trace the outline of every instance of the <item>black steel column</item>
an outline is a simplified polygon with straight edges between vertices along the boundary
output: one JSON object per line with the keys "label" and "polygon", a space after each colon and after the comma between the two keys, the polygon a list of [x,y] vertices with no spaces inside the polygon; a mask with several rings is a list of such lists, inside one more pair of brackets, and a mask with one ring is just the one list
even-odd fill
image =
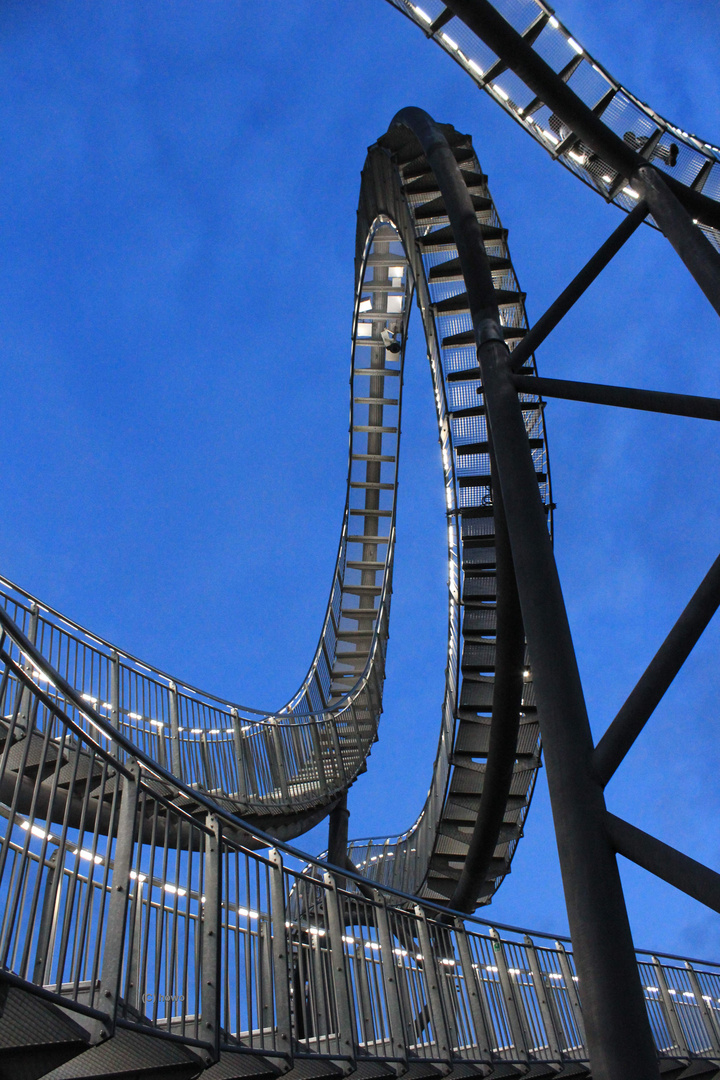
{"label": "black steel column", "polygon": [[565,607],[518,396],[512,378],[509,353],[493,310],[492,278],[470,199],[449,146],[429,116],[420,109],[405,109],[393,121],[411,129],[421,143],[439,185],[457,244],[473,320],[490,436],[494,450],[536,688],[550,794],[594,1080],[657,1080],[659,1072],[639,976],[615,854],[605,829],[606,812],[603,791],[592,771],[593,743]]}

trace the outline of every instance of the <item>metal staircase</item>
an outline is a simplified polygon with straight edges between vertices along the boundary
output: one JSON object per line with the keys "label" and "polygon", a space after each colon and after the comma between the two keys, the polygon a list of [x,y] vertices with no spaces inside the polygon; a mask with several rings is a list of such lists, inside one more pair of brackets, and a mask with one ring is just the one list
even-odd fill
{"label": "metal staircase", "polygon": [[[279,711],[252,711],[194,688],[99,639],[2,578],[0,647],[0,1079],[256,1077],[483,1077],[711,1077],[720,1073],[720,966],[633,951],[613,879],[617,851],[720,909],[720,877],[607,813],[603,788],[720,601],[719,570],[714,566],[662,650],[598,747],[585,744],[581,696],[574,698],[572,641],[562,631],[562,603],[549,544],[552,510],[541,393],[719,419],[718,402],[619,388],[590,387],[539,378],[531,352],[650,210],[716,306],[720,305],[720,276],[703,234],[716,242],[717,204],[701,194],[720,152],[655,117],[657,132],[625,139],[621,154],[600,119],[623,90],[614,85],[585,113],[566,93],[588,59],[550,11],[530,0],[518,28],[483,0],[455,0],[432,10],[393,0],[561,158],[611,200],[638,203],[616,234],[531,331],[501,223],[470,139],[415,109],[404,110],[367,155],[358,210],[347,499],[331,594],[316,655],[298,692]],[[392,582],[404,358],[411,301],[416,294],[427,342],[441,445],[448,532],[449,636],[440,736],[428,797],[414,825],[397,837],[346,842],[342,800],[368,762],[381,711]],[[489,900],[512,866],[539,765],[543,729],[575,949],[542,933],[492,926],[469,913]],[[286,842],[331,814],[334,843],[327,858],[309,859]],[[577,55],[550,76],[530,55],[552,31]],[[484,67],[452,37],[461,19],[491,39],[497,56]],[[668,131],[704,160],[666,187],[646,163],[669,170],[686,161]],[[537,96],[522,107],[496,81],[516,64]],[[686,184],[702,233],[667,198]],[[596,901],[576,885],[597,858]],[[541,130],[543,78],[554,110]]]}

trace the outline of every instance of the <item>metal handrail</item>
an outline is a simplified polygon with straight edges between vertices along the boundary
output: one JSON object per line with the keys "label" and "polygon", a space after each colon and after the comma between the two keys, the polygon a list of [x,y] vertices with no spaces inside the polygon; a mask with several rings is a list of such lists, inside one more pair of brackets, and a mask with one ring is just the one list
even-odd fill
{"label": "metal handrail", "polygon": [[[232,838],[243,829],[265,844],[273,840],[200,796],[199,801],[213,812],[200,822],[178,808],[172,799],[193,794],[141,753],[140,770],[121,761],[122,751],[132,746],[53,669],[1,610],[0,709],[5,727],[0,756],[0,784],[6,809],[0,820],[0,886],[8,902],[0,921],[3,979],[70,1010],[91,1039],[107,1038],[118,1025],[193,1046],[208,1066],[222,1051],[252,1053],[289,1062],[305,1057],[406,1063],[416,1059],[439,1064],[564,1063],[588,1061],[572,955],[561,946],[509,940],[483,920],[453,916],[434,905],[378,887],[370,900],[342,882],[359,878],[279,843],[265,856]],[[720,968],[673,965],[656,958],[640,962],[660,1057],[711,1057],[720,1009]],[[75,713],[84,712],[109,745],[93,739],[22,666],[25,655],[66,694]],[[97,784],[109,786],[112,772],[125,778],[109,799],[88,800],[86,777],[94,771]],[[323,874],[314,877],[283,864],[288,856],[301,857]],[[33,781],[23,766],[33,745],[38,770]],[[37,808],[48,787],[54,792],[41,814],[19,810]],[[60,778],[70,773],[70,787],[60,799]]]}

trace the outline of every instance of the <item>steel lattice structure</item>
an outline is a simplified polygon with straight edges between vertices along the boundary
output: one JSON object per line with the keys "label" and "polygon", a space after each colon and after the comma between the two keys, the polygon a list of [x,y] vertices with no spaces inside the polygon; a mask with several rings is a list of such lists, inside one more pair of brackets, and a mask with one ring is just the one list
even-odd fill
{"label": "steel lattice structure", "polygon": [[[445,49],[557,158],[630,214],[532,330],[503,229],[471,140],[416,109],[403,109],[368,155],[362,179],[358,220],[351,384],[351,439],[346,506],[330,598],[316,655],[298,692],[276,712],[251,711],[194,688],[114,648],[4,579],[0,612],[0,774],[3,1014],[0,1018],[0,1075],[231,1077],[365,1073],[370,1076],[581,1075],[620,1077],[720,1072],[720,969],[634,953],[616,862],[619,852],[720,911],[720,876],[608,813],[602,792],[720,603],[720,559],[713,567],[597,748],[593,746],[553,554],[543,395],[720,420],[720,402],[700,398],[538,377],[532,352],[647,217],[666,235],[719,313],[720,151],[667,123],[611,80],[544,5],[528,0],[508,11],[480,0],[418,5],[392,0]],[[395,838],[347,843],[346,791],[365,767],[380,717],[392,587],[404,355],[410,306],[416,295],[427,342],[441,444],[448,527],[449,603],[448,663],[439,746],[427,800],[412,828]],[[572,936],[572,951],[466,915],[491,899],[509,867],[530,804],[542,735]],[[308,859],[286,843],[329,814],[328,858]],[[43,1036],[24,1030],[28,1017]]]}

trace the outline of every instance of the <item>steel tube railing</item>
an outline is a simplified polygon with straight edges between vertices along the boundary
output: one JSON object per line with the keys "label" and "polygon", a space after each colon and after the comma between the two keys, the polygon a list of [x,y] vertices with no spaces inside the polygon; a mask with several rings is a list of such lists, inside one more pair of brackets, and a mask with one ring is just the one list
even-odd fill
{"label": "steel tube railing", "polygon": [[[170,801],[183,790],[170,787],[150,761],[132,769],[121,762],[122,743],[106,718],[91,716],[106,745],[92,739],[18,663],[26,642],[5,623],[2,646],[0,787],[4,793],[0,886],[9,901],[0,921],[0,940],[9,981],[73,1010],[95,1039],[111,1034],[115,1023],[193,1045],[209,1064],[222,1050],[281,1058],[313,1056],[335,1060],[377,1060],[402,1065],[416,1057],[439,1064],[564,1063],[588,1060],[571,956],[561,947],[509,940],[476,919],[453,922],[432,903],[403,909],[401,895],[380,889],[372,900],[359,894],[348,871],[327,867],[323,877],[284,865],[296,853],[285,845],[265,856],[232,838],[241,822],[222,811],[198,822]],[[720,970],[680,967],[657,960],[642,962],[645,999],[660,1053],[713,1058],[719,1039]]]}

